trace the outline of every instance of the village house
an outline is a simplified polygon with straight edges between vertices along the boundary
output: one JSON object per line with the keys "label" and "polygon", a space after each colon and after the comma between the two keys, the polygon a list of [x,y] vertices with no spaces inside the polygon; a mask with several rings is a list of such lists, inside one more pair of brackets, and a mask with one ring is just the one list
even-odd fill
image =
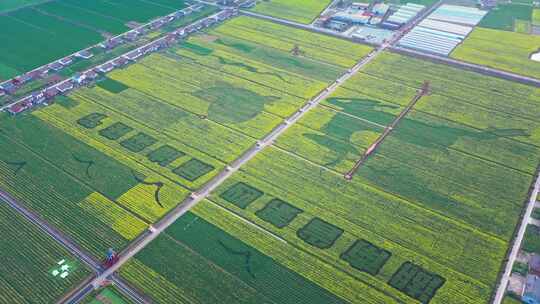
{"label": "village house", "polygon": [[72,81],[70,80],[68,80],[56,86],[56,88],[60,93],[64,94],[68,92],[74,88],[74,85]]}
{"label": "village house", "polygon": [[15,85],[22,85],[32,80],[32,77],[28,74],[23,74],[25,75],[18,76],[13,79],[12,82]]}
{"label": "village house", "polygon": [[158,19],[160,20],[153,21],[150,25],[150,28],[153,30],[155,30],[159,28],[164,25],[164,23],[162,19]]}
{"label": "village house", "polygon": [[132,51],[122,56],[128,60],[133,61],[134,61],[143,55],[139,49],[136,50]]}
{"label": "village house", "polygon": [[86,71],[84,74],[87,80],[91,81],[92,80],[96,79],[98,76],[98,74],[93,70],[88,70],[90,71]]}
{"label": "village house", "polygon": [[135,41],[138,37],[141,34],[136,30],[132,30],[124,35],[124,38],[129,41]]}
{"label": "village house", "polygon": [[97,68],[97,71],[103,73],[107,73],[113,70],[114,69],[114,65],[110,62],[109,62],[102,65]]}
{"label": "village house", "polygon": [[177,30],[175,33],[179,38],[183,38],[187,36],[187,35],[184,29],[179,29],[181,30]]}
{"label": "village house", "polygon": [[63,65],[63,66],[67,66],[73,63],[73,58],[70,56],[63,58],[59,60],[59,63]]}
{"label": "village house", "polygon": [[211,18],[206,18],[208,19],[204,19],[201,23],[203,27],[208,27],[215,23],[216,21],[215,19]]}
{"label": "village house", "polygon": [[60,71],[64,67],[61,63],[57,62],[55,62],[51,64],[50,63],[49,68],[55,71]]}
{"label": "village house", "polygon": [[120,37],[116,37],[107,40],[99,45],[102,46],[100,47],[107,49],[112,49],[118,46],[123,43],[123,41]]}
{"label": "village house", "polygon": [[522,298],[523,303],[530,304],[540,304],[540,279],[538,276],[534,275],[527,275],[526,282]]}
{"label": "village house", "polygon": [[114,60],[113,60],[112,64],[117,67],[120,67],[126,65],[128,62],[129,61],[125,58],[123,57],[119,57]]}
{"label": "village house", "polygon": [[11,81],[10,81],[3,83],[0,87],[1,90],[5,91],[6,94],[12,94],[16,92],[17,88]]}
{"label": "village house", "polygon": [[86,74],[76,73],[72,78],[72,79],[76,84],[80,85],[84,83],[87,78]]}
{"label": "village house", "polygon": [[36,70],[40,75],[40,77],[41,77],[45,76],[49,71],[49,68],[46,66],[44,66]]}
{"label": "village house", "polygon": [[45,90],[45,95],[46,99],[50,99],[49,100],[53,98],[59,94],[58,90],[54,87],[52,87]]}
{"label": "village house", "polygon": [[32,71],[26,74],[32,79],[37,79],[43,76],[43,73],[39,70],[35,70],[33,71]]}
{"label": "village house", "polygon": [[217,17],[219,21],[223,21],[229,18],[232,15],[228,12],[227,11],[220,13]]}
{"label": "village house", "polygon": [[84,50],[79,52],[74,56],[84,59],[89,59],[93,57],[93,55],[90,51],[86,50]]}
{"label": "village house", "polygon": [[27,108],[27,106],[21,102],[14,104],[8,108],[8,112],[13,115],[16,115],[26,110]]}
{"label": "village house", "polygon": [[46,99],[45,93],[42,91],[38,92],[36,92],[32,93],[32,103],[36,105],[43,103]]}

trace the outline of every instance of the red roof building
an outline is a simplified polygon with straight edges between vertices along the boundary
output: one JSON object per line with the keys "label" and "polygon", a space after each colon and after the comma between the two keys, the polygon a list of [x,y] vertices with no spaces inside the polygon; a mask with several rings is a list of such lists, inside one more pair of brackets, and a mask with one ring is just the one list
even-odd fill
{"label": "red roof building", "polygon": [[8,112],[13,115],[19,114],[25,110],[26,110],[26,105],[20,102],[15,104],[10,107],[9,106]]}

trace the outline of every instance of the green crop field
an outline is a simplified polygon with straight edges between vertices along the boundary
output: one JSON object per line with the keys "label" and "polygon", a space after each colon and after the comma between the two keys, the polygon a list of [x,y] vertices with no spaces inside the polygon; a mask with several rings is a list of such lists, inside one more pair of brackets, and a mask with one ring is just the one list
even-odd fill
{"label": "green crop field", "polygon": [[192,213],[188,213],[170,227],[149,246],[141,252],[120,271],[122,276],[138,286],[157,303],[259,303],[325,303],[345,303],[344,301],[275,261],[261,252]]}
{"label": "green crop field", "polygon": [[307,24],[312,22],[332,1],[330,0],[266,0],[258,3],[253,9],[255,12],[279,18],[281,18]]}
{"label": "green crop field", "polygon": [[458,59],[499,69],[505,70],[519,74],[540,78],[540,62],[531,60],[529,57],[539,49],[540,41],[540,36],[504,31],[480,28],[476,28],[466,40],[451,55],[451,57]]}
{"label": "green crop field", "polygon": [[[337,303],[475,304],[489,303],[540,157],[540,92],[537,88],[392,53],[381,53],[247,163],[118,270],[119,275],[155,303],[251,303],[256,304]],[[371,51],[370,47],[241,15],[99,78],[97,83],[82,87],[46,106],[17,116],[0,115],[0,187],[98,258],[111,246],[118,251],[219,173]],[[500,64],[533,76],[538,72],[528,58],[536,42],[525,35],[479,27],[453,55]],[[321,2],[275,1],[262,2],[255,8],[305,23],[325,7]],[[351,181],[343,177],[405,108],[427,81],[430,89],[359,168]],[[153,3],[165,10],[173,4],[171,0],[139,1],[144,9],[133,7],[133,18],[148,18]],[[112,288],[97,291],[91,303],[123,301]],[[540,233],[529,227],[525,244],[528,251],[538,252]],[[99,14],[124,15],[109,1],[100,0]],[[92,6],[81,0],[51,1],[50,7],[77,3],[85,10]],[[128,5],[128,0],[115,0],[119,6]],[[23,8],[5,16],[25,13]],[[496,42],[507,44],[496,49]]]}
{"label": "green crop field", "polygon": [[[487,303],[496,280],[540,156],[540,149],[535,140],[539,135],[537,103],[540,96],[535,88],[398,55],[383,54],[292,127],[276,141],[274,148],[265,149],[193,211],[199,215],[333,293],[352,303],[402,302],[409,303],[415,299],[424,303]],[[432,94],[422,99],[362,167],[350,183],[342,176],[407,103],[426,79],[431,82]],[[331,273],[346,272],[339,281],[347,282],[347,286],[341,286],[305,268],[309,260],[282,261],[279,250],[293,254],[301,252],[317,257]],[[247,231],[249,224],[238,227],[237,214],[257,226]],[[352,285],[358,294],[347,292]]]}
{"label": "green crop field", "polygon": [[106,287],[102,289],[99,289],[93,292],[83,300],[83,303],[88,304],[128,304],[133,303],[124,296],[113,286],[111,287]]}
{"label": "green crop field", "polygon": [[[347,68],[349,64],[369,51],[369,47],[354,45],[344,41],[301,31],[287,36],[283,27],[274,27],[275,32],[264,34],[273,38],[266,41],[251,39],[266,22],[240,18],[204,35],[197,36],[166,51],[149,56],[124,69],[118,69],[91,86],[78,89],[68,96],[59,97],[56,103],[16,117],[0,115],[0,184],[5,190],[77,242],[83,248],[100,258],[109,247],[120,250],[153,223],[181,202],[189,192],[197,189],[223,169],[226,162],[232,161],[270,131]],[[285,219],[277,218],[272,208],[260,216],[279,225]],[[306,52],[301,55],[292,54],[285,48],[297,44]],[[333,42],[330,48],[317,46],[317,40]],[[245,25],[249,36],[236,28]]]}
{"label": "green crop field", "polygon": [[489,12],[464,42],[451,53],[451,57],[474,63],[508,71],[527,76],[540,77],[540,62],[531,60],[531,55],[539,51],[540,39],[539,35],[533,35],[535,26],[539,24],[538,17],[538,9],[535,9],[530,1],[522,1],[509,4],[500,4]]}
{"label": "green crop field", "polygon": [[[65,293],[78,284],[85,278],[90,275],[90,271],[52,238],[46,235],[36,227],[16,212],[8,207],[5,202],[0,201],[0,229],[2,233],[0,240],[0,289],[0,302],[17,304],[36,303],[53,303],[60,299]],[[53,270],[59,266],[58,262],[63,260],[71,267],[68,271],[68,275],[63,278],[59,275],[53,275]]]}
{"label": "green crop field", "polygon": [[479,24],[480,28],[481,27],[500,30],[513,31],[515,23],[520,21],[530,21],[532,16],[533,8],[531,5],[524,5],[519,3],[517,4],[500,4],[495,8],[489,11],[489,12],[482,20]]}
{"label": "green crop field", "polygon": [[0,33],[0,37],[4,42],[0,52],[0,79],[6,79],[48,63],[104,40],[107,35],[115,35],[129,30],[127,23],[132,22],[144,23],[156,17],[168,14],[185,6],[183,1],[165,1],[117,0],[113,2],[101,0],[97,1],[72,0],[38,1],[11,0],[0,3],[0,13],[4,10],[8,13],[0,15],[0,25],[4,30]]}

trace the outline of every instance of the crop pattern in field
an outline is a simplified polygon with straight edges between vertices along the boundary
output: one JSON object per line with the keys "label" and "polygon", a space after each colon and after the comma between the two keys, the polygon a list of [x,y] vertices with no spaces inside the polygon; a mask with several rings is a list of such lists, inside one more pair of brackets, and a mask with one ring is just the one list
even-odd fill
{"label": "crop pattern in field", "polygon": [[[57,103],[14,117],[3,114],[0,118],[0,183],[2,188],[41,217],[66,234],[84,249],[100,258],[109,247],[120,250],[185,198],[190,192],[198,189],[244,151],[265,135],[346,69],[351,62],[369,52],[369,48],[310,33],[296,32],[289,36],[282,27],[275,27],[274,33],[261,33],[272,38],[257,41],[259,28],[265,28],[264,22],[245,18],[238,19],[158,54],[152,55],[102,78],[94,85],[80,89],[58,99]],[[259,215],[276,225],[281,225],[292,218],[296,209],[280,203]],[[306,50],[303,56],[290,53],[295,44]],[[317,46],[317,41],[330,42],[331,48]],[[237,38],[220,30],[239,33]],[[237,29],[245,26],[247,34]]]}
{"label": "crop pattern in field", "polygon": [[[9,207],[4,201],[0,201],[0,227],[2,234],[0,241],[0,258],[2,262],[0,266],[0,302],[17,304],[36,303],[53,303],[60,299],[65,292],[79,284],[86,276],[90,275],[90,271],[52,238],[46,235]],[[68,266],[67,275],[53,275],[54,269],[59,267],[58,263],[63,260]]]}
{"label": "crop pattern in field", "polygon": [[[424,303],[488,303],[536,167],[540,152],[535,140],[539,135],[537,102],[540,95],[536,88],[385,52],[292,127],[269,148],[264,150],[219,188],[206,204],[199,206],[194,212],[217,224],[224,230],[241,239],[348,301],[355,303],[386,303],[418,301]],[[425,81],[430,81],[432,94],[423,97],[349,182],[342,176],[413,97]],[[352,296],[345,287],[324,280],[322,273],[315,278],[308,270],[309,259],[281,262],[279,250],[308,252],[318,257],[326,265],[347,273],[339,281],[351,283],[358,292]],[[251,223],[237,229],[232,222],[238,214]],[[258,230],[259,239],[242,231],[255,224],[250,231]],[[229,219],[219,219],[224,214],[229,214]],[[286,202],[283,210],[277,202]],[[264,243],[275,241],[272,248]],[[265,215],[271,210],[271,220]]]}
{"label": "crop pattern in field", "polygon": [[259,3],[253,7],[253,11],[263,14],[279,18],[281,18],[307,24],[311,23],[332,1],[328,0],[273,0],[269,1],[264,1]]}
{"label": "crop pattern in field", "polygon": [[148,1],[134,0],[96,1],[74,0],[34,1],[10,0],[11,3],[0,4],[0,14],[4,9],[5,13],[0,15],[0,24],[4,30],[0,33],[0,37],[4,42],[0,52],[0,79],[7,79],[63,57],[104,40],[111,35],[117,35],[129,30],[129,23],[145,23],[156,17],[166,15],[185,6],[184,1],[164,1],[160,0]]}

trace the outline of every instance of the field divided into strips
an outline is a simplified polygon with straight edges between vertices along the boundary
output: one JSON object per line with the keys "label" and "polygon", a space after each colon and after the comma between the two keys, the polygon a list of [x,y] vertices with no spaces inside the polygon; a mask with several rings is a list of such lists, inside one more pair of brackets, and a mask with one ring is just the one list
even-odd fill
{"label": "field divided into strips", "polygon": [[152,1],[134,0],[95,1],[77,0],[57,0],[55,1],[10,1],[5,4],[0,4],[0,13],[3,9],[9,12],[0,16],[0,26],[4,29],[0,34],[3,44],[0,54],[0,79],[7,79],[58,59],[104,40],[108,35],[116,35],[129,30],[128,22],[144,23],[156,17],[168,14],[185,6],[183,1],[156,0]]}
{"label": "field divided into strips", "polygon": [[523,75],[540,78],[540,62],[531,60],[530,56],[537,51],[540,43],[540,36],[485,28],[477,27],[464,42],[451,55],[451,57],[474,63],[508,71]]}
{"label": "field divided into strips", "polygon": [[191,213],[187,213],[126,265],[120,272],[121,276],[135,283],[158,303],[216,303],[220,302],[229,303],[344,303],[344,301],[270,258],[245,242],[225,232],[202,217]]}
{"label": "field divided into strips", "polygon": [[[320,37],[315,34],[297,33],[302,48],[306,49],[306,56],[296,56],[274,47],[285,34],[279,30],[270,44],[235,38],[216,32],[195,37],[187,43],[148,57],[135,64],[109,74],[91,87],[78,89],[52,105],[16,117],[0,116],[0,171],[2,188],[97,257],[101,257],[107,248],[121,249],[154,222],[223,169],[226,163],[232,161],[275,127],[346,69],[342,62],[331,63],[336,59],[321,60],[328,54],[335,52],[344,41],[335,40],[335,49],[316,48],[314,44]],[[339,51],[351,58],[359,58],[370,50],[366,47],[351,47]],[[255,53],[243,58],[239,51],[265,53],[264,59],[258,61]],[[261,25],[259,21],[242,20],[255,28]],[[272,66],[272,57],[278,63]]]}
{"label": "field divided into strips", "polygon": [[13,118],[2,115],[0,122],[2,149],[0,161],[1,187],[49,223],[64,232],[81,246],[96,256],[101,256],[108,247],[121,248],[145,229],[146,223],[133,214],[113,202],[139,183],[133,177],[133,170],[84,143],[45,122],[33,115],[29,115]]}
{"label": "field divided into strips", "polygon": [[[89,101],[107,116],[99,130],[107,127],[109,117],[122,115],[131,119],[137,119],[151,128],[158,127],[167,134],[222,161],[229,161],[237,157],[244,144],[252,145],[304,104],[306,100],[314,96],[371,49],[367,47],[301,31],[287,32],[285,28],[254,19],[239,17],[207,33],[192,37],[186,42],[163,53],[150,56],[127,68],[110,73],[109,78],[130,87],[117,94],[106,93],[103,86],[80,91],[70,96],[80,104],[69,110],[76,111]],[[292,268],[274,260],[258,250],[218,229],[205,224],[203,219],[194,219],[192,238],[207,240],[200,244],[175,231],[191,230],[191,221],[182,229],[172,228],[147,248],[122,270],[122,275],[138,288],[147,293],[159,304],[173,301],[213,303],[221,299],[226,302],[245,303],[343,303],[343,299],[326,291],[328,286],[320,287],[309,281],[310,272],[302,270],[299,264]],[[260,216],[279,225],[286,225],[292,215],[300,211],[276,199]],[[153,121],[152,114],[135,112],[141,107],[129,106],[140,95],[146,95],[145,102],[156,101],[152,108],[163,114],[155,113],[160,120]],[[349,292],[359,285],[369,295],[367,285],[349,280]],[[325,268],[325,279],[335,275],[315,258],[310,258],[313,263]],[[209,238],[202,237],[196,225],[209,226]],[[274,211],[288,209],[289,215],[282,219],[275,218]],[[175,122],[168,122],[167,113],[183,112]],[[304,52],[299,56],[290,53],[295,44]],[[206,131],[199,140],[195,138],[199,128]],[[218,142],[225,138],[238,138],[235,142]],[[373,290],[375,298],[390,299]],[[49,117],[63,117],[68,114],[50,113]],[[183,261],[172,265],[166,261]],[[257,268],[251,271],[251,263],[255,263]]]}
{"label": "field divided into strips", "polygon": [[[0,258],[2,262],[0,266],[0,302],[17,304],[36,303],[52,303],[61,298],[63,294],[78,284],[91,273],[88,269],[66,250],[57,244],[55,240],[47,236],[15,211],[9,208],[5,202],[0,201],[0,228],[2,235],[0,242]],[[69,274],[63,279],[59,276],[53,276],[52,272],[61,260],[65,260],[72,267]]]}
{"label": "field divided into strips", "polygon": [[[304,252],[341,276],[339,280],[362,291],[351,295],[346,288],[333,282],[315,279],[300,259],[286,265],[342,298],[354,303],[375,302],[408,302],[455,303],[487,303],[494,285],[539,158],[537,113],[536,104],[540,95],[536,88],[480,75],[385,52],[279,138],[273,147],[263,151],[218,189],[207,202],[198,206],[193,212],[216,224],[222,229],[281,262],[277,246],[275,250],[263,242],[280,244],[282,251]],[[423,98],[350,182],[343,180],[343,174],[411,99],[426,80],[430,80],[433,93]],[[244,224],[259,234],[255,241],[244,229],[233,226]]]}
{"label": "field divided into strips", "polygon": [[133,303],[120,292],[117,288],[113,286],[109,286],[102,289],[96,290],[89,295],[85,297],[82,303],[87,304],[129,304]]}
{"label": "field divided into strips", "polygon": [[275,17],[307,24],[311,23],[332,1],[330,0],[271,0],[269,1],[260,1],[251,9],[255,12]]}

